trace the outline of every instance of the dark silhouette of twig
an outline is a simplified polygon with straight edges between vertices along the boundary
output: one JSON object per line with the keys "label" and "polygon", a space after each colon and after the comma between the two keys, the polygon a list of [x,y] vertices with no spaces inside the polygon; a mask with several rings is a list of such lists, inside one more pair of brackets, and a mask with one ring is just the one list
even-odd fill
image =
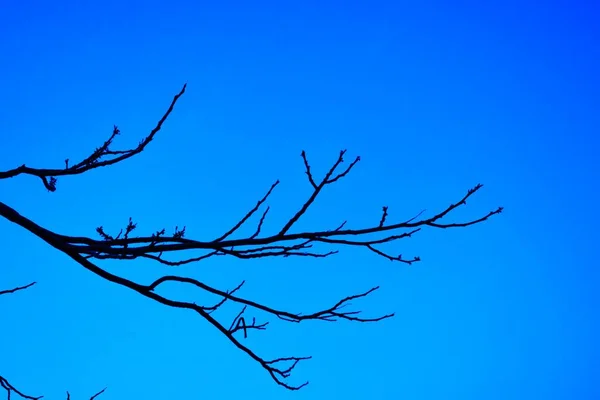
{"label": "dark silhouette of twig", "polygon": [[8,294],[16,292],[22,290],[24,290],[36,284],[36,282],[32,282],[24,286],[12,288],[13,289],[1,290],[0,291],[0,295]]}
{"label": "dark silhouette of twig", "polygon": [[[8,400],[12,399],[11,398],[11,393],[14,393],[24,399],[33,400],[43,399],[43,396],[31,396],[24,393],[19,390],[12,385],[7,379],[0,375],[0,387],[6,390]],[[27,285],[6,290],[1,290],[0,295],[9,294],[14,293],[21,290],[24,290],[34,285],[37,282],[33,282]],[[107,389],[105,388],[91,397],[90,400],[94,400],[98,396],[103,393]],[[67,392],[67,400],[70,400],[69,392]]]}

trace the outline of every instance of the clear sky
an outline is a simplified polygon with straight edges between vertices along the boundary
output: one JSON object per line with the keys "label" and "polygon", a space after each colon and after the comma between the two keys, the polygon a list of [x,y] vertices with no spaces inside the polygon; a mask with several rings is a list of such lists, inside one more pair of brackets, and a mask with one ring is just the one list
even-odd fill
{"label": "clear sky", "polygon": [[[108,269],[145,284],[162,273],[178,273],[227,289],[247,279],[241,295],[296,312],[308,312],[330,306],[340,298],[381,284],[381,290],[353,306],[372,316],[396,311],[394,319],[374,324],[311,322],[290,324],[256,313],[272,323],[266,332],[253,332],[245,342],[264,357],[313,355],[294,370],[290,383],[311,383],[294,394],[276,385],[263,369],[195,313],[169,308],[101,279],[16,225],[0,219],[0,290],[37,281],[29,290],[0,298],[2,316],[0,374],[25,393],[51,399],[84,398],[107,386],[101,400],[160,399],[500,399],[600,399],[598,259],[593,249],[598,243],[600,88],[600,12],[589,2],[377,2],[278,2],[106,1],[99,2],[3,0],[0,5],[0,171],[26,163],[33,167],[62,167],[65,159],[81,160],[108,137],[115,123],[122,131],[116,147],[134,145],[150,131],[185,81],[189,87],[160,133],[143,154],[116,166],[58,180],[58,191],[49,194],[37,179],[24,176],[0,182],[0,200],[45,227],[64,234],[93,236],[98,225],[117,233],[132,216],[141,235],[185,225],[189,238],[210,240],[234,224],[278,178],[282,181],[271,199],[265,232],[275,233],[311,193],[299,153],[305,149],[317,176],[329,168],[342,148],[363,159],[348,177],[327,188],[296,229],[331,229],[347,218],[349,228],[378,223],[382,205],[389,205],[390,220],[404,220],[424,208],[430,213],[443,209],[480,181],[485,187],[449,220],[477,217],[501,205],[506,212],[483,224],[460,230],[425,230],[389,249],[407,256],[420,255],[423,261],[411,267],[390,262],[365,250],[348,248],[327,259],[296,258],[242,261],[223,257],[173,270],[142,262],[100,263]],[[176,298],[213,302],[195,289],[173,285],[167,291]],[[225,323],[238,311],[230,308],[217,316]]]}

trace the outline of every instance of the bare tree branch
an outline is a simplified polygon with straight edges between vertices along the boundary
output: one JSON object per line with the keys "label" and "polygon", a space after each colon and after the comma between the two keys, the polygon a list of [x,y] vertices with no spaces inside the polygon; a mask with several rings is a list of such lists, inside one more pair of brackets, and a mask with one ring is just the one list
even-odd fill
{"label": "bare tree branch", "polygon": [[24,164],[19,167],[3,172],[0,171],[0,179],[11,178],[23,174],[35,176],[41,179],[46,189],[52,192],[56,190],[56,177],[61,176],[77,175],[100,167],[109,166],[132,157],[142,152],[158,132],[172,111],[177,101],[184,94],[186,87],[185,83],[180,92],[175,96],[166,112],[159,121],[156,126],[144,139],[140,141],[137,147],[127,150],[111,150],[110,146],[115,138],[120,132],[117,126],[114,126],[112,133],[108,139],[99,147],[94,150],[87,158],[69,167],[69,159],[65,160],[65,169],[46,169],[32,168],[28,167]]}
{"label": "bare tree branch", "polygon": [[[33,400],[41,399],[43,396],[34,397],[34,396],[27,395],[20,391],[10,384],[8,380],[2,376],[0,376],[0,386],[7,391],[7,399],[10,400],[11,396],[11,392],[14,393],[22,398],[26,399]],[[37,282],[33,282],[27,285],[4,290],[0,290],[0,295],[10,294],[19,291],[24,290],[34,285]]]}
{"label": "bare tree branch", "polygon": [[[108,272],[95,263],[106,259],[119,260],[149,259],[170,267],[199,262],[214,256],[227,256],[243,259],[274,257],[329,257],[348,247],[362,248],[389,260],[409,264],[420,261],[419,255],[405,258],[401,255],[391,255],[379,247],[412,237],[423,229],[445,229],[466,227],[483,222],[502,211],[501,207],[473,219],[461,221],[446,221],[448,216],[482,188],[481,183],[468,190],[460,199],[427,218],[422,217],[425,209],[409,220],[398,222],[390,222],[389,206],[383,206],[381,218],[366,226],[346,229],[346,220],[336,228],[327,230],[293,232],[294,226],[306,213],[324,188],[347,176],[360,160],[358,156],[345,168],[341,167],[347,150],[342,150],[336,160],[320,181],[316,180],[305,152],[300,153],[312,192],[275,235],[263,235],[262,229],[270,209],[265,203],[280,181],[276,180],[261,199],[232,227],[211,241],[186,238],[186,228],[176,227],[172,235],[166,234],[166,229],[162,228],[147,236],[132,236],[138,225],[131,219],[115,236],[101,226],[95,229],[100,239],[60,234],[43,228],[0,201],[0,215],[27,230],[71,258],[85,268],[106,280],[135,291],[141,295],[169,307],[188,309],[199,315],[220,332],[235,346],[261,365],[277,384],[291,390],[298,390],[309,382],[295,385],[286,382],[296,365],[309,357],[283,357],[267,360],[241,342],[240,333],[246,338],[250,332],[265,330],[270,322],[257,323],[251,312],[263,313],[283,321],[297,323],[308,320],[329,322],[343,320],[358,322],[376,322],[393,317],[393,313],[372,317],[363,317],[358,310],[345,310],[351,301],[360,299],[378,290],[379,286],[340,299],[333,306],[308,313],[294,312],[246,298],[239,295],[245,280],[231,290],[222,290],[190,277],[166,274],[149,283],[139,283]],[[23,166],[0,174],[0,179],[26,174],[40,177],[48,190],[56,190],[56,176],[76,175],[101,166],[108,166],[141,153],[159,130],[185,89],[184,85],[154,129],[135,149],[114,152],[109,148],[119,131],[116,127],[107,141],[81,162],[70,167],[67,159],[65,169],[34,169]],[[171,299],[158,293],[162,283],[188,284],[216,297],[216,303],[205,305]],[[239,305],[238,314],[227,324],[214,316],[226,302]],[[231,238],[255,215],[260,217],[253,234],[246,237]],[[187,256],[178,260],[166,259],[165,255],[178,255],[186,251],[199,251],[201,255]],[[314,246],[329,246],[328,251],[317,250]],[[264,211],[257,213],[263,207]]]}
{"label": "bare tree branch", "polygon": [[22,290],[24,290],[36,284],[36,282],[32,282],[28,284],[27,285],[10,289],[4,290],[0,290],[0,295],[8,294],[16,292]]}
{"label": "bare tree branch", "polygon": [[0,386],[7,391],[7,399],[10,400],[11,398],[11,393],[14,393],[24,399],[33,400],[37,400],[42,398],[44,396],[40,396],[36,397],[27,395],[17,389],[9,383],[7,379],[1,376],[0,377]]}
{"label": "bare tree branch", "polygon": [[[33,400],[37,400],[43,398],[43,396],[31,396],[23,393],[10,384],[8,380],[2,376],[0,376],[0,386],[6,390],[8,400],[12,399],[11,398],[11,393],[14,393],[24,399]],[[33,282],[27,285],[6,290],[1,290],[0,295],[8,294],[18,292],[16,291],[24,290],[36,284],[36,282]],[[92,396],[90,400],[94,399],[101,394],[106,390],[106,388]],[[70,400],[69,392],[67,392],[67,400]]]}
{"label": "bare tree branch", "polygon": [[[101,394],[107,389],[105,388],[95,394],[89,399],[92,400],[93,400]],[[70,394],[67,390],[66,395],[67,393],[67,400],[70,400]]]}

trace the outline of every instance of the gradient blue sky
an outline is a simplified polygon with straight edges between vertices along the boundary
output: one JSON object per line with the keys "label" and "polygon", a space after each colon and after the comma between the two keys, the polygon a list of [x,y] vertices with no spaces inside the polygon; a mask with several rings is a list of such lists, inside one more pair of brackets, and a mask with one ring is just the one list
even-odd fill
{"label": "gradient blue sky", "polygon": [[[246,279],[243,295],[294,311],[309,312],[377,284],[383,288],[355,306],[372,315],[395,311],[395,319],[377,324],[273,322],[269,330],[252,334],[246,342],[262,356],[314,355],[296,368],[290,383],[311,382],[296,394],[278,387],[262,369],[195,313],[170,309],[100,279],[19,227],[0,220],[2,249],[0,289],[37,281],[35,288],[0,299],[2,316],[0,374],[27,393],[62,400],[69,389],[73,399],[84,399],[107,385],[103,400],[148,399],[334,399],[600,399],[598,260],[596,256],[599,194],[600,62],[599,11],[589,2],[421,2],[195,2],[167,1],[40,2],[3,0],[0,7],[0,170],[18,166],[61,167],[65,158],[78,161],[103,142],[115,123],[123,130],[118,145],[136,144],[152,128],[185,81],[189,88],[159,135],[142,155],[115,167],[59,180],[56,193],[48,193],[37,179],[25,177],[0,182],[1,200],[45,227],[65,234],[94,236],[97,225],[117,232],[132,216],[142,234],[186,224],[188,237],[210,240],[236,222],[276,179],[283,181],[271,198],[266,231],[273,233],[311,194],[299,153],[305,148],[316,174],[328,169],[342,147],[363,159],[347,178],[326,190],[296,229],[328,229],[347,219],[351,228],[378,222],[382,205],[390,206],[390,220],[406,219],[423,208],[437,212],[480,181],[486,187],[451,219],[475,217],[502,204],[506,213],[484,224],[462,230],[426,231],[393,247],[394,252],[422,256],[423,262],[411,267],[387,261],[361,249],[346,249],[329,259],[280,259],[245,262],[220,258],[175,271],[227,289]],[[165,270],[150,263],[102,263],[110,270],[145,283]],[[173,297],[201,301],[207,298],[191,288],[168,287]],[[220,313],[225,323],[236,310]]]}

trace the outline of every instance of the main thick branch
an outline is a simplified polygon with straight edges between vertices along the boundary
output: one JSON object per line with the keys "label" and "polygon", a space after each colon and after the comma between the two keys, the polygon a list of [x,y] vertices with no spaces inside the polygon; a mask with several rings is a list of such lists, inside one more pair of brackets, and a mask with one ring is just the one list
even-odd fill
{"label": "main thick branch", "polygon": [[[409,220],[389,222],[389,206],[383,206],[381,216],[370,225],[356,228],[346,228],[346,221],[331,230],[293,232],[295,225],[308,211],[320,193],[328,186],[347,176],[360,160],[358,156],[343,169],[346,150],[342,150],[320,181],[315,177],[305,152],[300,153],[311,190],[308,197],[274,235],[262,235],[269,208],[265,204],[280,181],[273,183],[263,197],[231,228],[221,233],[214,233],[214,239],[202,240],[185,238],[186,228],[177,228],[169,235],[164,228],[144,236],[132,236],[138,225],[130,219],[117,235],[110,234],[101,226],[95,229],[100,239],[59,234],[42,227],[0,201],[0,215],[24,228],[67,255],[88,270],[109,281],[131,289],[148,298],[170,307],[189,309],[198,314],[218,330],[236,346],[261,365],[277,383],[293,391],[307,384],[293,385],[285,382],[297,363],[311,357],[284,357],[266,360],[241,342],[237,335],[243,333],[245,339],[250,331],[266,330],[268,322],[257,323],[255,318],[246,314],[249,309],[276,317],[281,320],[298,323],[306,320],[374,322],[389,318],[394,314],[375,317],[361,317],[359,311],[349,311],[344,308],[352,301],[364,297],[380,288],[375,287],[358,294],[347,296],[330,307],[308,313],[293,312],[245,298],[238,294],[244,282],[230,290],[219,289],[189,277],[167,274],[150,283],[139,283],[108,272],[91,261],[111,259],[121,260],[150,259],[171,268],[217,256],[230,256],[242,259],[273,257],[327,257],[335,254],[345,247],[363,248],[389,260],[410,264],[421,260],[418,256],[405,258],[400,254],[391,254],[380,247],[412,236],[424,228],[441,229],[465,227],[480,223],[501,212],[501,207],[470,220],[447,222],[446,218],[457,208],[466,205],[467,200],[483,187],[479,184],[467,191],[458,201],[425,218],[422,211]],[[41,178],[46,188],[52,191],[56,189],[56,176],[78,175],[92,169],[115,164],[143,151],[173,110],[176,102],[186,89],[184,85],[154,129],[134,149],[115,151],[109,148],[119,131],[116,127],[108,140],[82,161],[72,166],[65,161],[65,169],[35,169],[23,166],[0,173],[0,179],[26,174]],[[208,305],[173,300],[157,293],[160,285],[168,282],[192,285],[216,297],[216,303]],[[226,303],[238,304],[241,308],[228,327],[212,315]],[[262,207],[262,212],[252,235],[245,237],[231,238],[257,214]],[[202,252],[202,254],[174,259],[166,257],[186,251]],[[316,245],[329,246],[327,250],[314,249]]]}

